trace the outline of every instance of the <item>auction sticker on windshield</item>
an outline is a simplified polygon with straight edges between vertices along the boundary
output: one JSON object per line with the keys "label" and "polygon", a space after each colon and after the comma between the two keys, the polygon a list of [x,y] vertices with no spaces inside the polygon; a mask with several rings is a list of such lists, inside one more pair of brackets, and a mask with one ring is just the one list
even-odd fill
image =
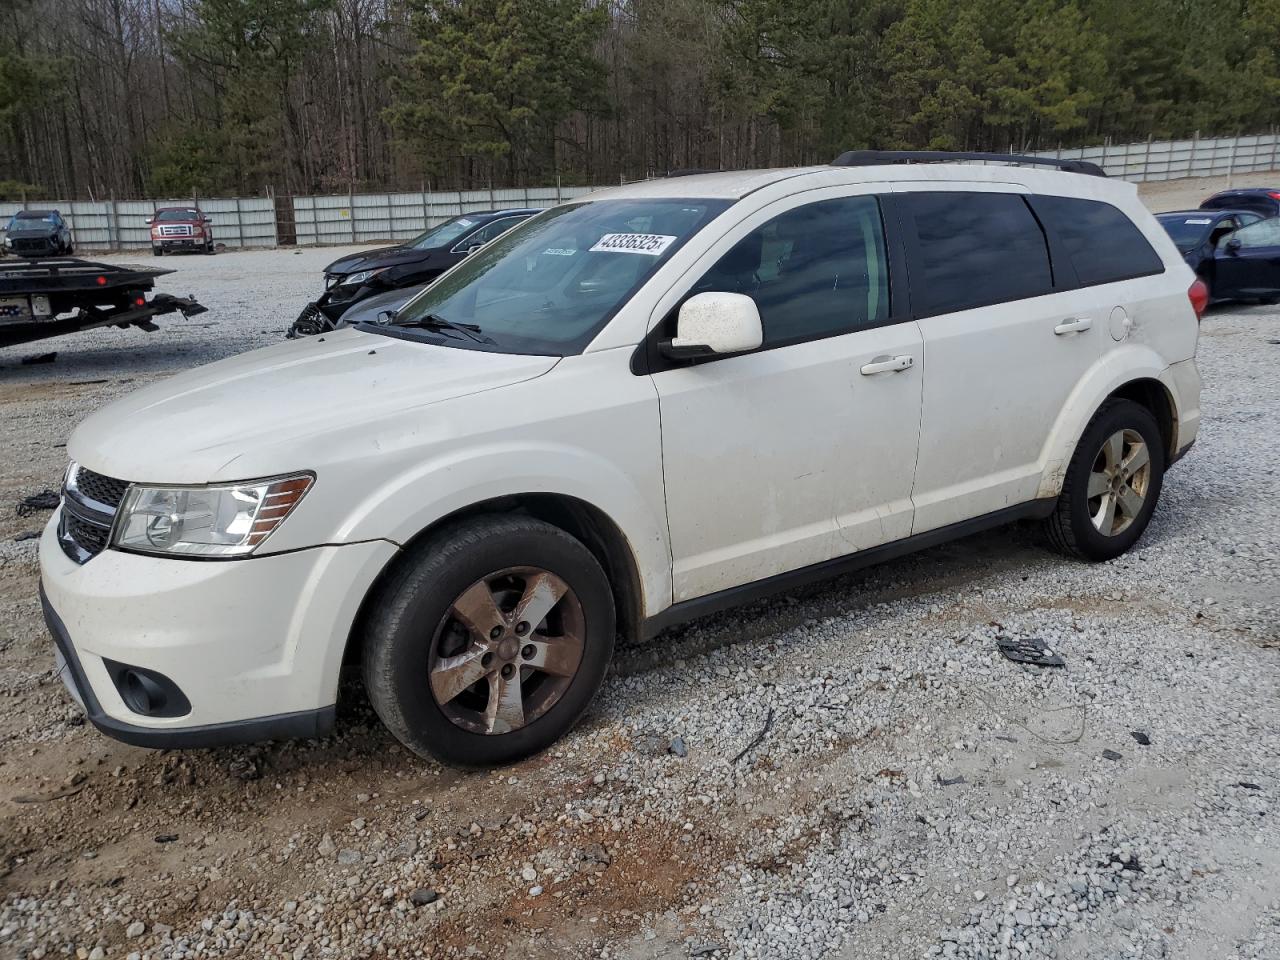
{"label": "auction sticker on windshield", "polygon": [[621,252],[659,256],[677,239],[675,236],[620,233],[604,235],[597,243],[590,248],[590,252]]}

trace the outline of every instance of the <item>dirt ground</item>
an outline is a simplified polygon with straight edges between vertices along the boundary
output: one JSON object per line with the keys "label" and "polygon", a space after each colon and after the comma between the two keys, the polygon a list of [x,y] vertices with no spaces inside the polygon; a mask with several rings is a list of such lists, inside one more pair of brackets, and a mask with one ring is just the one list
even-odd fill
{"label": "dirt ground", "polygon": [[[1199,957],[1209,930],[1231,943],[1253,936],[1280,881],[1276,836],[1241,782],[1275,793],[1276,715],[1276,525],[1252,525],[1238,504],[1276,495],[1277,315],[1251,306],[1217,308],[1205,321],[1206,439],[1174,474],[1142,554],[1106,570],[1063,565],[1027,530],[1000,531],[678,630],[621,653],[601,699],[581,727],[551,752],[504,770],[463,773],[408,756],[379,725],[355,683],[343,687],[337,734],[323,741],[204,751],[148,752],[97,735],[59,686],[40,613],[33,543],[14,539],[39,529],[48,513],[20,516],[8,505],[60,482],[67,434],[88,411],[156,377],[276,339],[319,285],[318,269],[342,251],[308,249],[176,259],[173,292],[194,292],[213,309],[197,319],[161,321],[162,331],[82,335],[0,352],[0,873],[0,957],[491,957],[924,956],[974,909],[1057,882],[1061,857],[1092,857],[1097,836],[1130,834],[1186,868],[1128,906],[1100,894],[1080,941],[1056,940],[1057,956],[1146,956],[1135,928],[1170,956]],[[1052,681],[1009,672],[986,652],[997,628],[1016,624],[1062,636],[1073,678]],[[1155,210],[1193,206],[1219,183],[1157,183],[1141,191]],[[1197,848],[1199,806],[1222,804],[1222,842]],[[1148,756],[1129,735],[1143,724],[1167,730]],[[1168,828],[1157,842],[1121,815],[1128,810]],[[1219,895],[1241,912],[1239,925],[1214,924]],[[1261,458],[1266,472],[1231,473],[1235,455]],[[57,349],[52,365],[23,366],[22,357]],[[1210,667],[1193,681],[1180,672],[1192,660]],[[1097,756],[1110,745],[1126,757],[1119,766]],[[1012,844],[1006,815],[1025,825]],[[1120,909],[1148,909],[1126,925]],[[975,843],[992,853],[969,861]]]}

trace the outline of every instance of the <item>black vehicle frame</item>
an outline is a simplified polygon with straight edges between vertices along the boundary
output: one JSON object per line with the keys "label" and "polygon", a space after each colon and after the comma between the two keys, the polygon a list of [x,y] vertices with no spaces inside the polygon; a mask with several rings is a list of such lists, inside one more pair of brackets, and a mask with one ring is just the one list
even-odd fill
{"label": "black vehicle frame", "polygon": [[324,269],[325,291],[319,299],[307,304],[290,329],[289,337],[308,336],[335,329],[348,309],[365,299],[401,288],[419,286],[432,281],[486,243],[539,212],[540,208],[513,208],[464,213],[435,226],[411,240],[393,246],[366,251],[336,260]]}
{"label": "black vehicle frame", "polygon": [[1262,218],[1280,217],[1280,189],[1265,187],[1251,187],[1230,189],[1216,193],[1204,200],[1199,207],[1203,210],[1216,210],[1221,209],[1246,210],[1259,214]]}
{"label": "black vehicle frame", "polygon": [[152,321],[155,316],[176,312],[192,317],[207,310],[193,299],[161,293],[148,297],[158,277],[175,271],[95,262],[73,259],[7,261],[0,264],[0,348],[102,326],[135,327],[151,332],[158,329]]}

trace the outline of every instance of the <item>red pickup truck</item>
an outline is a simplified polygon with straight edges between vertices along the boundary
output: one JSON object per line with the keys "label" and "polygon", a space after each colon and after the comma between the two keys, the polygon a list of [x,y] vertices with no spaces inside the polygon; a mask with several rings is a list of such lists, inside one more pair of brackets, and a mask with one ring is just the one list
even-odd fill
{"label": "red pickup truck", "polygon": [[199,251],[208,254],[215,252],[211,220],[197,207],[168,207],[157,209],[152,217],[148,217],[146,221],[150,226],[152,253],[158,257],[175,250]]}

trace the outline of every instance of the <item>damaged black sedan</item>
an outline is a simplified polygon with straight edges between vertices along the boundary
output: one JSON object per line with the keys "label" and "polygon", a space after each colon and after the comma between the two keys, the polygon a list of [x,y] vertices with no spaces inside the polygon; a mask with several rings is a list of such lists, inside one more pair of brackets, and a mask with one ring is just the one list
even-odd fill
{"label": "damaged black sedan", "polygon": [[307,304],[288,332],[290,337],[308,336],[334,329],[347,311],[363,300],[403,288],[420,286],[430,282],[489,241],[541,211],[536,208],[517,208],[468,213],[454,217],[401,244],[367,251],[342,258],[328,265],[324,270],[325,291],[319,299]]}
{"label": "damaged black sedan", "polygon": [[74,241],[70,228],[58,210],[22,210],[13,215],[6,227],[3,242],[4,252],[26,257],[67,256],[74,252]]}

